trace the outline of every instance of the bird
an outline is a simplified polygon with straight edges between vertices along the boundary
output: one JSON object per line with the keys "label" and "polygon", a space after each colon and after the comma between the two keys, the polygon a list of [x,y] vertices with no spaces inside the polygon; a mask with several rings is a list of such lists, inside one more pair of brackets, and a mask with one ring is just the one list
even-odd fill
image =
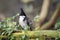
{"label": "bird", "polygon": [[24,30],[28,30],[28,27],[31,31],[32,29],[32,28],[30,24],[31,21],[29,19],[26,15],[23,9],[21,7],[20,11],[21,9],[21,13],[19,15],[19,24]]}

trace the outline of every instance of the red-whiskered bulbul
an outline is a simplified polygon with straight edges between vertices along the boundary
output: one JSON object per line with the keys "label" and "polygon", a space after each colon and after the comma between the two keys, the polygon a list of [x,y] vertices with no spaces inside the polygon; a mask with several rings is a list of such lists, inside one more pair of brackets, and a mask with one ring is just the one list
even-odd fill
{"label": "red-whiskered bulbul", "polygon": [[29,22],[30,22],[30,21],[26,15],[22,8],[21,7],[21,12],[19,16],[19,25],[21,25],[21,27],[25,30],[27,30],[29,28],[31,31],[32,29],[32,28]]}

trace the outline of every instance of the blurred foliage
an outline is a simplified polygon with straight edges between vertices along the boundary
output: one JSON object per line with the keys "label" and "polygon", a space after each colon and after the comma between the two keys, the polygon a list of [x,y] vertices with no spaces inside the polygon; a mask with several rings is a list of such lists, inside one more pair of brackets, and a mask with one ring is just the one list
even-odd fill
{"label": "blurred foliage", "polygon": [[[15,17],[19,16],[18,12],[15,16],[8,18],[7,17],[4,21],[0,22],[0,35],[4,36],[8,36],[8,40],[15,40],[16,38],[12,36],[13,31],[22,30],[22,27],[16,24],[18,23],[13,21],[15,18]],[[60,29],[60,18],[59,18],[56,23],[54,29],[58,29],[56,30]],[[24,34],[23,36],[18,38],[17,40],[19,39],[20,40],[25,40],[27,38]],[[34,21],[37,20],[38,22],[37,18],[40,16],[36,16],[34,20]],[[23,30],[26,32],[28,30]],[[0,38],[0,40],[2,40],[2,38]]]}
{"label": "blurred foliage", "polygon": [[[19,16],[19,14],[16,14],[15,16],[8,18],[7,17],[4,21],[0,22],[0,35],[5,36],[3,35],[8,36],[8,40],[14,40],[14,36],[13,38],[12,33],[14,31],[21,30],[23,28],[18,25],[16,24],[18,23],[13,21],[15,17]],[[23,37],[19,38],[23,40]],[[0,38],[0,40],[2,40],[2,38]]]}
{"label": "blurred foliage", "polygon": [[0,28],[1,28],[7,31],[8,29],[8,31],[16,27],[16,22],[12,21],[16,16],[19,16],[17,15],[9,18],[6,18],[4,21],[0,22]]}
{"label": "blurred foliage", "polygon": [[60,30],[60,18],[59,18],[56,23],[54,29],[59,30]]}
{"label": "blurred foliage", "polygon": [[38,21],[38,20],[40,16],[38,15],[35,16],[33,21]]}

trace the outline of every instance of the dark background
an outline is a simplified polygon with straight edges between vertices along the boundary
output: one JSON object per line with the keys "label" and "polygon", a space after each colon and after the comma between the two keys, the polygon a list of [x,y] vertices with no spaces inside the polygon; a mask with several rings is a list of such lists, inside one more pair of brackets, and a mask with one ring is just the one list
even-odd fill
{"label": "dark background", "polygon": [[[20,1],[22,0],[0,0],[0,21],[1,21],[8,17],[11,17],[17,14],[18,13],[20,13],[20,8],[23,8],[27,16],[32,20],[35,16],[39,14],[41,8],[42,2],[44,0],[32,0],[34,1],[30,0],[32,1],[29,0],[28,2],[23,2],[27,0]],[[55,8],[56,4],[60,2],[60,0],[51,0],[51,3],[48,16],[46,20],[48,20],[52,14],[52,12]],[[43,15],[42,14],[42,16],[43,16]],[[18,19],[17,18],[17,20],[18,20]]]}

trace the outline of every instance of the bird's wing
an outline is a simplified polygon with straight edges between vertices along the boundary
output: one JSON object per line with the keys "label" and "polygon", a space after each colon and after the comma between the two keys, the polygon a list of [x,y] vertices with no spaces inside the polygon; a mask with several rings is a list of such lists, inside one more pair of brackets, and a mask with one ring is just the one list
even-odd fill
{"label": "bird's wing", "polygon": [[27,21],[28,26],[30,26],[31,19],[30,21],[29,18],[26,19]]}
{"label": "bird's wing", "polygon": [[29,27],[29,30],[32,30],[33,29],[33,25],[31,24],[33,24],[31,20],[29,19],[28,18],[27,23]]}

